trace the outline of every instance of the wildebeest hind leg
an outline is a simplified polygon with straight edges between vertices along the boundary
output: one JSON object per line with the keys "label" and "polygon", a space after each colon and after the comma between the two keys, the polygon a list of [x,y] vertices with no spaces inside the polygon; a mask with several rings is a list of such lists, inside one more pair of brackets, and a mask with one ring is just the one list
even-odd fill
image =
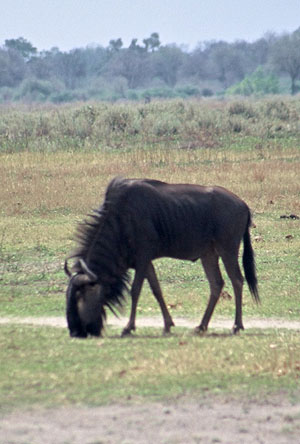
{"label": "wildebeest hind leg", "polygon": [[234,254],[222,254],[222,259],[225,266],[226,271],[231,281],[233,287],[235,298],[236,309],[235,318],[235,322],[233,328],[233,333],[235,334],[239,332],[239,330],[244,329],[242,321],[242,301],[243,277],[241,273],[238,261],[238,254],[237,252]]}
{"label": "wildebeest hind leg", "polygon": [[204,315],[200,324],[196,329],[196,332],[203,332],[207,330],[209,322],[223,287],[224,283],[220,270],[218,262],[219,258],[217,254],[214,250],[211,250],[206,256],[202,258],[202,264],[210,286],[210,298]]}
{"label": "wildebeest hind leg", "polygon": [[153,293],[160,306],[164,322],[164,333],[168,333],[170,332],[170,328],[175,325],[166,305],[164,300],[163,297],[160,285],[158,280],[156,274],[154,267],[152,263],[150,263],[149,267],[148,265],[147,275],[146,275],[150,286]]}

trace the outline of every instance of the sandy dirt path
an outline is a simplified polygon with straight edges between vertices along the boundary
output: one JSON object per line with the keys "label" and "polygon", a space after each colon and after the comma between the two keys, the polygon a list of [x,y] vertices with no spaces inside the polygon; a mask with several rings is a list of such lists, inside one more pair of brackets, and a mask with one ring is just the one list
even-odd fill
{"label": "sandy dirt path", "polygon": [[[281,328],[295,330],[300,330],[300,320],[289,320],[277,318],[244,318],[244,325],[246,329],[253,328],[265,329],[272,328]],[[57,327],[62,328],[67,328],[66,320],[65,317],[0,317],[0,324],[15,323]],[[136,326],[139,327],[163,327],[162,317],[137,317]],[[229,318],[220,318],[216,317],[211,320],[209,328],[224,329],[231,329],[233,324],[233,320]],[[173,318],[176,326],[181,327],[193,328],[200,323],[198,319]],[[107,327],[123,327],[126,325],[128,318],[124,317],[117,318],[111,316],[108,320]]]}

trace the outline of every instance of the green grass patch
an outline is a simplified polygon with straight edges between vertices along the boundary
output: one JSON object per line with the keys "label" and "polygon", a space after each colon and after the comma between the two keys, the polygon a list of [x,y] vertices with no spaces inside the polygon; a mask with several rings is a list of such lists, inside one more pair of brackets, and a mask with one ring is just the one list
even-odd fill
{"label": "green grass patch", "polygon": [[299,396],[300,382],[300,338],[298,332],[284,331],[260,331],[250,330],[238,336],[232,336],[227,333],[212,333],[202,337],[195,337],[187,330],[181,329],[169,337],[161,337],[161,332],[156,329],[142,329],[132,338],[119,338],[119,330],[109,330],[104,338],[83,340],[69,339],[66,329],[13,325],[1,325],[0,330],[0,355],[1,363],[0,390],[0,405],[4,408],[37,404],[46,406],[74,404],[97,405],[124,399],[145,397],[155,399],[185,394],[195,394],[204,392],[254,395],[271,393],[280,390]]}

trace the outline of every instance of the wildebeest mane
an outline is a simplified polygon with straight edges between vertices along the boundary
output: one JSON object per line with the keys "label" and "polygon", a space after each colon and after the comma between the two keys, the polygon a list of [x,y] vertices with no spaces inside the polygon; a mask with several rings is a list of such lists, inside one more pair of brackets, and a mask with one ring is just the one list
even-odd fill
{"label": "wildebeest mane", "polygon": [[[75,235],[75,239],[77,242],[77,247],[76,249],[69,258],[83,258],[86,260],[91,250],[97,243],[97,238],[99,235],[104,222],[105,214],[102,206],[98,210],[94,210],[93,214],[89,214],[86,219],[82,222],[78,224],[77,229]],[[80,271],[75,269],[74,271]],[[75,267],[77,266],[75,263]]]}
{"label": "wildebeest mane", "polygon": [[128,267],[124,267],[122,262],[123,258],[121,249],[124,243],[119,216],[119,212],[116,207],[118,195],[122,187],[125,183],[120,179],[116,178],[107,190],[103,204],[78,225],[75,235],[77,243],[77,247],[73,253],[69,256],[69,259],[76,259],[72,270],[77,273],[83,272],[79,259],[83,259],[87,266],[97,277],[102,286],[105,287],[105,300],[102,302],[113,311],[114,306],[120,307],[123,305],[128,288],[129,276],[127,271]]}

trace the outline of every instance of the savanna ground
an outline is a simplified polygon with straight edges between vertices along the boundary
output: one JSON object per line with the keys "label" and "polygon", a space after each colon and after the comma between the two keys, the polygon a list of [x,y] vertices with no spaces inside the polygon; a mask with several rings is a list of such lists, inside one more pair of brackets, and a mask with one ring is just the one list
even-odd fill
{"label": "savanna ground", "polygon": [[[168,102],[134,105],[75,105],[63,107],[13,107],[0,109],[0,283],[0,316],[11,321],[0,324],[0,404],[1,408],[0,439],[2,443],[150,442],[295,443],[299,441],[300,421],[300,340],[298,323],[300,318],[299,219],[290,216],[300,216],[300,125],[300,106],[297,99],[271,99],[257,102]],[[191,328],[178,325],[171,336],[163,338],[160,329],[139,324],[139,318],[160,317],[157,305],[146,284],[140,301],[137,323],[138,329],[133,338],[119,339],[121,328],[109,325],[102,339],[75,340],[68,337],[67,330],[46,325],[21,324],[17,318],[63,317],[65,308],[64,294],[66,283],[63,268],[64,259],[74,245],[72,238],[77,222],[100,203],[108,181],[116,175],[131,177],[150,177],[168,181],[223,185],[240,196],[251,206],[255,226],[252,230],[262,305],[255,306],[245,285],[243,309],[246,331],[232,337],[228,328],[214,328],[214,320],[233,320],[234,306],[231,287],[226,277],[225,292],[217,306],[209,333],[203,337],[193,336]],[[200,264],[163,259],[155,263],[166,300],[174,319],[200,320],[207,300],[208,287]],[[269,328],[258,328],[251,323],[256,319],[270,320]],[[281,328],[284,321],[295,321],[296,329]]]}

